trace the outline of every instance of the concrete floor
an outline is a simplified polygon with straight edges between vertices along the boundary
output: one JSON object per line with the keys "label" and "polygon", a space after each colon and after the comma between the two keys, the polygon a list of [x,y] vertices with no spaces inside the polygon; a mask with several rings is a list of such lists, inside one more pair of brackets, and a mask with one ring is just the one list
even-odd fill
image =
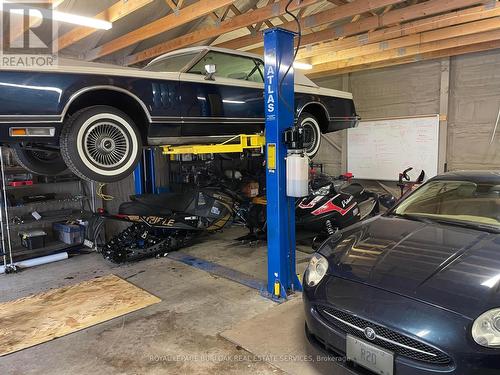
{"label": "concrete floor", "polygon": [[[74,257],[68,260],[27,270],[20,274],[0,277],[0,302],[11,300],[70,284],[109,274],[115,274],[161,298],[162,302],[153,306],[40,345],[0,358],[0,374],[166,374],[282,374],[283,372],[267,363],[253,360],[249,353],[219,336],[223,332],[246,320],[270,310],[277,305],[259,295],[258,291],[169,259],[151,259],[127,265],[119,266],[108,263],[98,253]],[[237,227],[223,233],[217,234],[205,241],[182,251],[191,255],[218,263],[265,280],[267,276],[267,261],[265,245],[254,247],[235,243],[233,239],[244,233]],[[310,256],[306,253],[297,252],[298,271],[303,272]]]}

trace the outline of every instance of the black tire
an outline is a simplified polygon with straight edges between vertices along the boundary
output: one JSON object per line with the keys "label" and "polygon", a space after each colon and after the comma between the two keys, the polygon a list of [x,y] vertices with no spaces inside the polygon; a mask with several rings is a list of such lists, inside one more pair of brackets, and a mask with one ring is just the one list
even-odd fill
{"label": "black tire", "polygon": [[298,125],[304,127],[306,131],[306,138],[310,138],[311,141],[305,143],[306,153],[311,160],[318,152],[320,147],[322,134],[319,122],[315,116],[307,112],[303,112],[298,120]]}
{"label": "black tire", "polygon": [[60,175],[68,170],[68,168],[63,159],[60,152],[55,149],[53,152],[49,151],[36,150],[36,145],[26,144],[15,144],[12,148],[12,152],[19,165],[29,172],[37,175],[52,176]]}
{"label": "black tire", "polygon": [[129,176],[136,167],[142,155],[142,143],[140,134],[132,119],[122,111],[109,106],[94,106],[78,111],[67,119],[62,131],[60,142],[61,153],[68,167],[79,177],[91,181],[106,183],[117,182]]}

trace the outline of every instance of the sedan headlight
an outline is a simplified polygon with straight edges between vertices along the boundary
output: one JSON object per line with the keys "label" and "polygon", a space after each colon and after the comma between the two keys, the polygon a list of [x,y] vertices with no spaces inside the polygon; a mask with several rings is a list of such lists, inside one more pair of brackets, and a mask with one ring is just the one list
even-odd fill
{"label": "sedan headlight", "polygon": [[472,335],[476,343],[483,346],[493,348],[500,348],[500,307],[489,311],[481,315],[474,323],[472,329]]}
{"label": "sedan headlight", "polygon": [[323,278],[326,274],[328,269],[328,262],[326,258],[321,255],[316,253],[312,257],[306,270],[305,275],[305,282],[309,287],[313,287],[319,284],[319,283]]}

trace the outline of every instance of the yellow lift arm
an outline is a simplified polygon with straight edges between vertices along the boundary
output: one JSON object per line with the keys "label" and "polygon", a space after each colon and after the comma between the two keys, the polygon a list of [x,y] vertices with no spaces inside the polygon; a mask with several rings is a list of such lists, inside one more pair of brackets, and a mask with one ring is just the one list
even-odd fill
{"label": "yellow lift arm", "polygon": [[229,153],[240,153],[250,149],[264,149],[266,142],[264,134],[255,134],[251,135],[241,134],[231,138],[224,142],[219,144],[192,145],[172,146],[169,145],[165,146],[161,146],[164,155],[192,154],[206,154]]}

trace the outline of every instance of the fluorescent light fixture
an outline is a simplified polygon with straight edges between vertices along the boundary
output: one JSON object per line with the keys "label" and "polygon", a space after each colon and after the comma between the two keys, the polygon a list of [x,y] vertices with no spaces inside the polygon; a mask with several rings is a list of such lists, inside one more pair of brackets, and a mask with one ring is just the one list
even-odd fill
{"label": "fluorescent light fixture", "polygon": [[311,64],[298,62],[293,62],[295,63],[293,65],[295,69],[302,70],[310,70],[314,67]]}
{"label": "fluorescent light fixture", "polygon": [[[96,19],[89,17],[82,16],[56,11],[58,10],[50,10],[39,8],[29,8],[30,12],[29,13],[30,17],[41,19],[44,18],[50,18],[55,21],[69,23],[77,25],[82,26],[98,29],[108,30],[112,28],[112,23],[107,21]],[[24,16],[23,4],[19,3],[20,9],[11,9],[10,13]],[[1,3],[12,4],[17,4],[13,2],[6,0],[0,0],[0,5]]]}
{"label": "fluorescent light fixture", "polygon": [[52,19],[59,22],[65,22],[97,29],[110,30],[112,27],[112,23],[107,21],[95,19],[93,18],[76,15],[57,11],[52,11]]}

